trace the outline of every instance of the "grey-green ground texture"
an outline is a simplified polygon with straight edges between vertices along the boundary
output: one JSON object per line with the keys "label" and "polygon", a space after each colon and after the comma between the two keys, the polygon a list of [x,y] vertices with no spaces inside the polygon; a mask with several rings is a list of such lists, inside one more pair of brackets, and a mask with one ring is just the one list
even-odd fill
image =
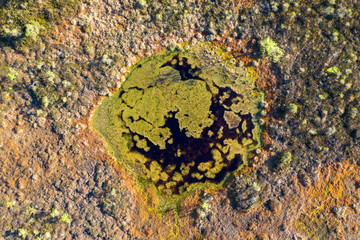
{"label": "grey-green ground texture", "polygon": [[359,57],[360,51],[359,1],[259,1],[234,0],[228,1],[176,0],[64,0],[0,0],[0,238],[5,239],[360,239],[360,103]]}

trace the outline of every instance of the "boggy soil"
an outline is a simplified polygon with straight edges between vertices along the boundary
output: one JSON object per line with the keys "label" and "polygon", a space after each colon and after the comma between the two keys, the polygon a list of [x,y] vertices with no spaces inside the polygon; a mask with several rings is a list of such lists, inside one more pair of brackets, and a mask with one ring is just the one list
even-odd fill
{"label": "boggy soil", "polygon": [[[0,41],[0,236],[4,239],[333,239],[360,239],[360,219],[359,98],[359,4],[355,1],[194,1],[63,1],[25,1],[9,0],[0,2],[2,27]],[[119,88],[129,67],[139,58],[152,55],[166,47],[175,48],[176,43],[210,41],[232,54],[239,62],[252,68],[257,79],[257,87],[264,92],[266,102],[262,116],[264,123],[261,149],[250,155],[249,166],[231,176],[223,187],[198,190],[184,199],[177,209],[160,214],[156,211],[157,201],[153,188],[137,189],[132,176],[108,154],[103,139],[91,129],[90,120],[94,108],[104,97]],[[272,38],[285,53],[276,64],[261,54],[258,41],[267,37]],[[70,8],[76,11],[64,11]]]}

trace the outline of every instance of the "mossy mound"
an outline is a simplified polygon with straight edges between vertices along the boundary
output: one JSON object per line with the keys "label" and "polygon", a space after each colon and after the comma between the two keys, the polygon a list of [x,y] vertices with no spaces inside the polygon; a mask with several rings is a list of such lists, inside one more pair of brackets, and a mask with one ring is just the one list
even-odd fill
{"label": "mossy mound", "polygon": [[105,99],[97,109],[93,117],[93,124],[96,130],[104,137],[117,160],[125,164],[129,171],[133,172],[141,185],[154,185],[157,190],[159,201],[159,209],[163,210],[173,206],[183,195],[200,186],[221,185],[229,174],[247,164],[247,153],[260,145],[260,129],[257,118],[260,97],[254,90],[254,79],[244,67],[236,67],[223,59],[210,45],[202,43],[181,51],[164,51],[155,56],[143,59],[133,66],[121,88],[112,96]]}

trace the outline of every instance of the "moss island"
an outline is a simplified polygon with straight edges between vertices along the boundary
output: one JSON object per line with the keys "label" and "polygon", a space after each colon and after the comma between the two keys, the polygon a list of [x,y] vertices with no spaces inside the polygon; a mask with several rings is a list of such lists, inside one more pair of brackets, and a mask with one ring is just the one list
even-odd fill
{"label": "moss island", "polygon": [[104,99],[102,103],[98,106],[93,116],[93,127],[106,139],[109,149],[118,161],[124,164],[128,171],[135,174],[139,184],[143,186],[152,185],[156,187],[160,210],[164,210],[174,206],[186,194],[197,188],[212,185],[221,185],[230,173],[240,169],[247,164],[248,153],[260,146],[259,106],[262,96],[254,90],[255,79],[247,68],[233,65],[235,63],[225,59],[219,49],[207,43],[202,43],[176,51],[166,50],[154,56],[142,59],[132,67],[120,89],[112,96]]}

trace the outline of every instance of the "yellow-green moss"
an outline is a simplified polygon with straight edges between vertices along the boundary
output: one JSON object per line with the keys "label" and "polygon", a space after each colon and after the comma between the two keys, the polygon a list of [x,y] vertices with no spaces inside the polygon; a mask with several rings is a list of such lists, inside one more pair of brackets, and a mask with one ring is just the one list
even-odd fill
{"label": "yellow-green moss", "polygon": [[220,186],[229,174],[247,164],[247,153],[260,145],[260,129],[256,119],[260,97],[254,91],[254,78],[248,74],[245,68],[237,67],[226,62],[217,53],[210,44],[198,44],[185,51],[164,51],[154,56],[140,60],[131,70],[121,88],[112,96],[103,100],[96,110],[93,117],[93,126],[106,140],[110,150],[119,162],[124,163],[128,170],[136,175],[138,182],[141,186],[152,185],[156,187],[159,200],[159,210],[164,210],[175,205],[179,200],[194,189],[206,186]]}

